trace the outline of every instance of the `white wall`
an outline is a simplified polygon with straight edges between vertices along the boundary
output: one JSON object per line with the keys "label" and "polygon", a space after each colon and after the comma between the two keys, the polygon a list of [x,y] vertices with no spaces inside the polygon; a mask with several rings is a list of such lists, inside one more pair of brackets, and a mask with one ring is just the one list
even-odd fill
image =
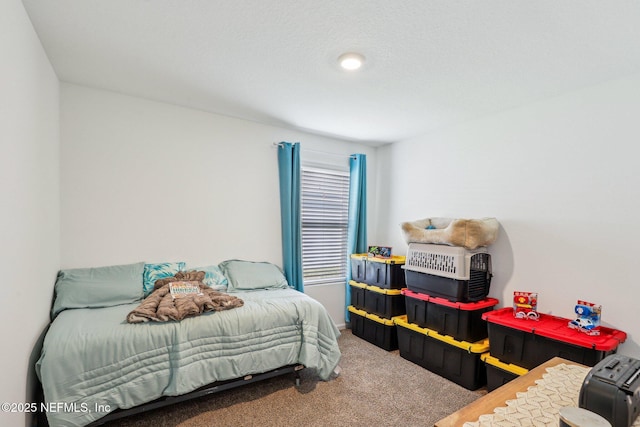
{"label": "white wall", "polygon": [[[59,126],[59,86],[57,78],[45,54],[20,0],[0,1],[0,140],[2,155],[0,159],[0,233],[1,237],[0,254],[3,288],[2,295],[3,307],[0,311],[0,332],[3,342],[0,358],[2,377],[0,388],[0,402],[21,403],[33,401],[33,354],[39,337],[48,323],[53,283],[59,266]],[[0,425],[20,425],[29,422],[23,413],[9,413],[2,411],[0,415]]]}
{"label": "white wall", "polygon": [[637,169],[640,150],[637,140],[640,105],[640,75],[623,80],[613,81],[477,120],[441,131],[384,147],[379,152],[378,209],[381,237],[407,252],[398,224],[404,221],[432,217],[473,217],[496,216],[501,223],[499,240],[491,248],[494,272],[490,295],[499,298],[503,304],[510,305],[513,290],[538,291],[540,311],[571,318],[576,299],[603,304],[603,324],[628,332],[628,341],[618,349],[623,353],[640,357],[640,323],[637,318],[640,295],[637,248],[640,241],[640,174]]}
{"label": "white wall", "polygon": [[[282,141],[301,142],[304,159],[318,157],[347,161],[347,154],[366,151],[372,158],[369,162],[375,164],[375,150],[360,145],[180,107],[63,83],[61,93],[61,164],[62,268],[70,268],[135,262],[185,261],[194,266],[216,263],[233,258],[268,261],[282,265],[277,157],[273,143]],[[337,324],[343,323],[344,288],[338,289],[307,289],[308,294],[316,297],[329,308]],[[312,153],[307,150],[341,154],[337,157]],[[375,196],[374,185],[369,192]]]}

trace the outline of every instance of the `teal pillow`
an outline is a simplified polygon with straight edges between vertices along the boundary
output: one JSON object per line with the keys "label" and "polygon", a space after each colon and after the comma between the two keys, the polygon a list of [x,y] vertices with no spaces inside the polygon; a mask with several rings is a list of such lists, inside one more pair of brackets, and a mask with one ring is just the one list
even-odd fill
{"label": "teal pillow", "polygon": [[58,274],[55,286],[55,299],[51,314],[53,320],[64,309],[106,307],[137,302],[141,300],[143,295],[141,286],[144,267],[144,261],[134,264],[87,268],[61,270]]}
{"label": "teal pillow", "polygon": [[227,290],[228,282],[226,277],[220,268],[216,265],[210,265],[212,266],[200,267],[189,267],[189,270],[201,271],[205,271],[205,278],[202,282],[206,285],[217,291],[222,291]]}
{"label": "teal pillow", "polygon": [[288,287],[288,283],[281,269],[276,265],[266,262],[257,262],[238,260],[227,260],[218,265],[224,273],[228,280],[228,291],[231,292],[238,290],[273,289],[280,289]]}
{"label": "teal pillow", "polygon": [[154,285],[157,280],[173,276],[180,271],[184,270],[185,266],[185,262],[178,262],[170,263],[144,264],[143,282],[143,291],[146,298],[154,289]]}

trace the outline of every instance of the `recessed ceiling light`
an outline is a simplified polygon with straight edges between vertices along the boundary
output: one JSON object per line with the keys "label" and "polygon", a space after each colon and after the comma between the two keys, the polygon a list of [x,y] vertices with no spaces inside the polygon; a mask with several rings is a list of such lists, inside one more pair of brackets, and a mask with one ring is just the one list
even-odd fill
{"label": "recessed ceiling light", "polygon": [[358,53],[346,53],[341,55],[338,59],[340,65],[343,69],[348,70],[356,70],[360,68],[365,60],[364,56]]}

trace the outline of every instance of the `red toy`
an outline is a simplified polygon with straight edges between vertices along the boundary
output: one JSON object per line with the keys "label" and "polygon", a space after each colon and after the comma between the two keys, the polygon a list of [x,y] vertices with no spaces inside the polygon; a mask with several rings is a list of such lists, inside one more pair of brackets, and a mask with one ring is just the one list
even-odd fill
{"label": "red toy", "polygon": [[518,318],[536,320],[540,319],[537,310],[538,294],[535,292],[529,292],[515,291],[513,301],[513,312],[515,317]]}

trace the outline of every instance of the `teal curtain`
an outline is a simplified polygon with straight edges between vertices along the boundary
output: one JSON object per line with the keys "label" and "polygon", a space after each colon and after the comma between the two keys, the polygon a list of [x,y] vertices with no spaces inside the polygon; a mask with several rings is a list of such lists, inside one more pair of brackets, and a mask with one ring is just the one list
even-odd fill
{"label": "teal curtain", "polygon": [[302,265],[301,211],[300,182],[300,143],[281,142],[278,146],[278,159],[281,217],[283,269],[290,286],[301,292],[304,292]]}
{"label": "teal curtain", "polygon": [[[348,216],[347,247],[348,251],[347,264],[346,303],[347,308],[351,303],[351,296],[349,282],[351,279],[351,259],[350,254],[359,253],[365,253],[367,250],[367,226],[366,203],[366,156],[363,154],[354,154],[350,156],[350,180]],[[350,312],[345,308],[346,321],[350,322]]]}

